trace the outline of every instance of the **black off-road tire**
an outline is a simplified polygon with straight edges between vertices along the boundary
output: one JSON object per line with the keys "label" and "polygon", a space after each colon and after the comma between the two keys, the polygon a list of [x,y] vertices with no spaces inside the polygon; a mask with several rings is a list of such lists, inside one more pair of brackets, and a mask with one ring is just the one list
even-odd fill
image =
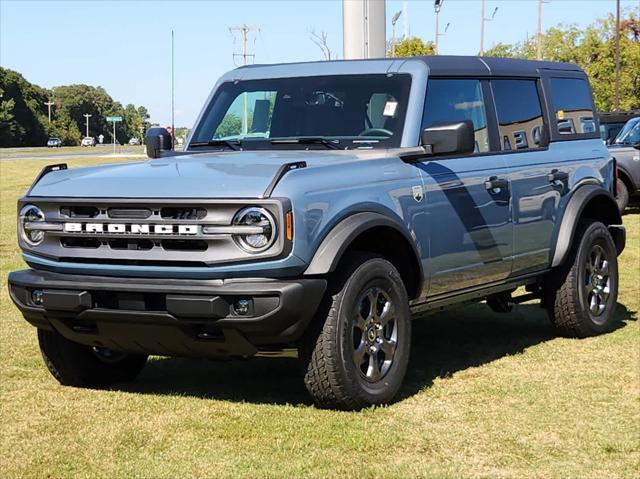
{"label": "black off-road tire", "polygon": [[148,355],[117,353],[112,352],[109,358],[109,350],[97,351],[90,347],[70,341],[56,331],[38,329],[38,338],[41,352],[45,363],[50,372],[62,385],[80,387],[104,387],[117,383],[127,382],[135,379],[146,363]]}
{"label": "black off-road tire", "polygon": [[627,206],[629,201],[629,191],[625,183],[622,179],[618,179],[616,185],[616,190],[617,194],[615,199],[619,209],[620,213],[622,214]]}
{"label": "black off-road tire", "polygon": [[[618,275],[617,252],[612,238],[606,226],[598,221],[585,219],[580,222],[576,231],[572,248],[564,264],[551,273],[543,285],[543,300],[550,319],[562,336],[582,338],[604,333],[612,329],[618,290]],[[598,278],[606,278],[604,274],[596,274],[596,279],[592,280],[594,274],[589,272],[597,251],[601,251],[607,262],[608,279],[606,300],[596,301],[595,310],[599,309],[598,303],[604,307],[601,313],[595,315],[592,310],[593,304],[590,300],[595,293],[588,291],[597,283],[603,283]],[[603,286],[599,285],[597,291]],[[598,293],[598,299],[602,299]]]}
{"label": "black off-road tire", "polygon": [[[388,403],[395,397],[404,379],[410,353],[411,321],[406,290],[399,272],[389,261],[370,253],[354,253],[330,279],[328,290],[322,303],[300,346],[300,356],[304,372],[304,382],[309,392],[318,406],[332,409],[356,410],[368,406]],[[372,340],[370,334],[372,332],[381,335]],[[375,297],[375,314],[372,305],[371,297]],[[388,357],[391,365],[385,366]],[[361,350],[367,351],[360,357]],[[365,328],[360,330],[357,324]]]}

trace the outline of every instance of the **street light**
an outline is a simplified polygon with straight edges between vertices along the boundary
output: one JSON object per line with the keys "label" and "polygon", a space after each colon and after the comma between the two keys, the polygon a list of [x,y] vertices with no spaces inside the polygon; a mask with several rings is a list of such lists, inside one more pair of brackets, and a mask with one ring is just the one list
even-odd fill
{"label": "street light", "polygon": [[498,7],[495,7],[490,18],[485,17],[485,0],[482,0],[481,5],[481,25],[480,48],[480,56],[484,56],[484,40],[485,22],[493,21],[498,10]]}
{"label": "street light", "polygon": [[395,35],[395,26],[402,13],[402,9],[394,14],[391,21],[392,25],[392,56],[395,56],[396,36]]}
{"label": "street light", "polygon": [[48,122],[50,125],[51,121],[51,106],[52,106],[56,103],[50,100],[49,101],[44,103],[48,108]]}
{"label": "street light", "polygon": [[552,0],[538,0],[538,18],[537,31],[536,52],[537,50],[536,57],[540,61],[542,58],[542,7],[543,3],[550,3]]}
{"label": "street light", "polygon": [[[435,42],[435,53],[437,56],[438,52],[439,38],[440,37],[439,28],[439,16],[440,10],[444,1],[445,0],[434,0],[434,9],[436,17]],[[447,27],[448,29],[448,24]]]}

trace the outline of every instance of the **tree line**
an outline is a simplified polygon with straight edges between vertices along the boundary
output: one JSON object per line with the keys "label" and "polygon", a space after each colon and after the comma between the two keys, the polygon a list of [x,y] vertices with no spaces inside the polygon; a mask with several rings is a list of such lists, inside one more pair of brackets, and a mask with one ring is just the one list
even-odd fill
{"label": "tree line", "polygon": [[[113,138],[113,124],[106,121],[107,116],[121,116],[123,121],[116,125],[116,140],[123,145],[133,137],[140,137],[148,125],[149,114],[145,107],[131,104],[124,106],[112,98],[104,88],[81,84],[61,86],[50,89],[43,88],[28,81],[18,72],[0,67],[0,147],[25,146],[44,146],[49,137],[59,137],[65,145],[78,145],[86,133],[86,123],[85,114],[93,115],[89,118],[89,136],[96,137],[104,135],[104,143],[111,143]],[[51,121],[49,121],[49,108],[45,103],[51,103]]]}
{"label": "tree line", "polygon": [[[559,25],[548,29],[540,35],[542,60],[576,63],[585,70],[590,79],[598,111],[613,111],[615,107],[615,46],[616,26],[615,17],[611,14],[580,30],[576,25]],[[629,9],[622,15],[620,25],[620,110],[640,109],[640,9]],[[485,52],[484,56],[536,59],[538,42],[537,35],[514,44],[498,43]],[[396,56],[401,57],[421,55],[433,55],[435,51],[433,42],[426,42],[416,37],[409,37],[396,44],[393,50]]]}

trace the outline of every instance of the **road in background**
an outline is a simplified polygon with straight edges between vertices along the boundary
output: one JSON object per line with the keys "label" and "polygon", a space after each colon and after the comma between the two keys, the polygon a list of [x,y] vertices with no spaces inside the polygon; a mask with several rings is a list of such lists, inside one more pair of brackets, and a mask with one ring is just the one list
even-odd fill
{"label": "road in background", "polygon": [[35,158],[42,159],[49,158],[53,159],[62,158],[99,158],[112,156],[117,157],[125,156],[130,157],[145,157],[144,146],[134,146],[126,145],[116,146],[116,154],[113,153],[111,144],[92,147],[81,147],[77,146],[56,148],[38,147],[6,148],[0,149],[0,160],[34,159]]}

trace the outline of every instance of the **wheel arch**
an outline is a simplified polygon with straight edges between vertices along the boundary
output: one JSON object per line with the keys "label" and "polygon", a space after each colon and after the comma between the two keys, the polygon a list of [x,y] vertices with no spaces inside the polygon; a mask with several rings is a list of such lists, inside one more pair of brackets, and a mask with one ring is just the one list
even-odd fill
{"label": "wheel arch", "polygon": [[406,228],[395,220],[378,212],[357,212],[346,217],[336,224],[324,238],[316,250],[304,275],[322,275],[334,272],[347,252],[351,250],[366,251],[377,253],[391,261],[398,269],[407,289],[407,293],[410,299],[418,297],[422,289],[423,274],[421,259],[415,242]]}
{"label": "wheel arch", "polygon": [[583,218],[589,217],[603,222],[609,229],[614,241],[618,255],[623,251],[625,244],[625,233],[622,219],[615,200],[609,192],[600,186],[594,185],[586,185],[578,188],[570,198],[564,211],[555,244],[551,267],[556,267],[562,264],[566,258],[571,248],[579,221]]}

